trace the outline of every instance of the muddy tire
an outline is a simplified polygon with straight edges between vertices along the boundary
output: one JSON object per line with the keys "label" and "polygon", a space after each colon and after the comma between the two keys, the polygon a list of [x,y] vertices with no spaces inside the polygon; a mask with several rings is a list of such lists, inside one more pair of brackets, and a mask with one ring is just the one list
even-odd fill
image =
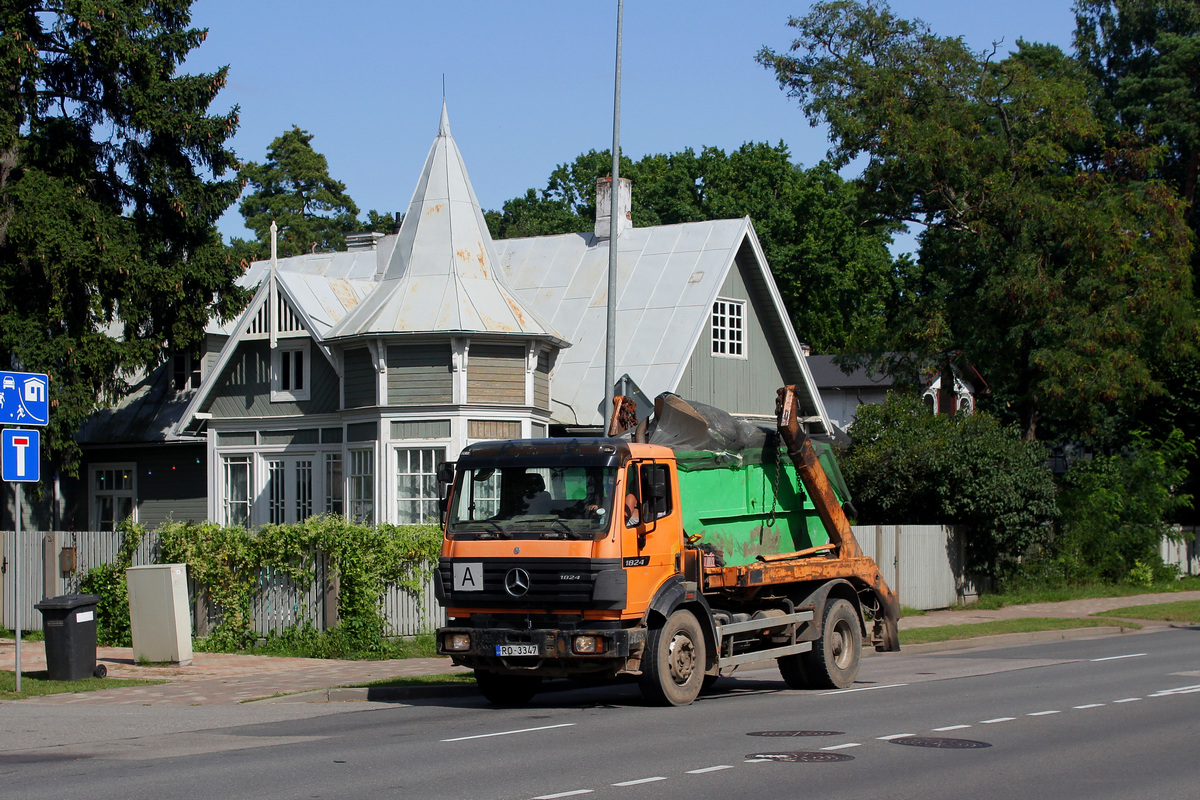
{"label": "muddy tire", "polygon": [[541,676],[500,674],[484,670],[476,670],[475,674],[477,685],[482,695],[493,704],[504,707],[524,706],[535,696],[540,686]]}
{"label": "muddy tire", "polygon": [[678,706],[690,704],[700,692],[704,682],[706,662],[706,645],[699,623],[691,612],[678,609],[659,627],[649,629],[645,653],[642,660],[641,690],[645,698],[653,704]]}
{"label": "muddy tire", "polygon": [[811,687],[827,689],[849,688],[857,675],[862,647],[862,636],[860,622],[854,606],[847,600],[838,598],[827,602],[824,609],[821,637],[815,642],[812,650],[802,655],[803,670]]}
{"label": "muddy tire", "polygon": [[806,675],[804,665],[804,657],[808,653],[799,653],[778,658],[777,662],[780,674],[787,686],[792,689],[806,689],[811,688],[811,684]]}

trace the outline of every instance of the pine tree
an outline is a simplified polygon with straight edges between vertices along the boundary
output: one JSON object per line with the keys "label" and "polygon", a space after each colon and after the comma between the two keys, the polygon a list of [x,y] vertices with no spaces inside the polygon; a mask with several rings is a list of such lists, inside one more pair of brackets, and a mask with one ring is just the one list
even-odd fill
{"label": "pine tree", "polygon": [[237,110],[210,115],[209,106],[226,82],[226,69],[199,75],[176,74],[186,55],[203,41],[207,32],[189,27],[191,0],[57,0],[11,0],[0,7],[0,368],[50,374],[51,422],[45,437],[43,475],[77,470],[79,450],[73,438],[87,414],[124,393],[130,375],[159,363],[171,349],[193,349],[213,313],[229,318],[245,300],[233,282],[240,273],[215,229],[215,221],[239,194],[235,156],[224,144],[237,127]]}

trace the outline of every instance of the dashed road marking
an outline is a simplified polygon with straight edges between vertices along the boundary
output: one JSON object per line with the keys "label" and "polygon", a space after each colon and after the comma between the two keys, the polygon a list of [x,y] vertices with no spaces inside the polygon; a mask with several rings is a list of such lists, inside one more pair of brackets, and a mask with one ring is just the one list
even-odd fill
{"label": "dashed road marking", "polygon": [[964,729],[972,727],[968,724],[956,724],[958,725],[953,725],[935,728],[931,730],[938,732],[943,732]]}
{"label": "dashed road marking", "polygon": [[1190,686],[1180,687],[1172,689],[1161,690],[1149,696],[1151,697],[1160,697],[1181,694],[1200,692],[1200,685],[1194,685]]}
{"label": "dashed road marking", "polygon": [[1147,653],[1136,653],[1132,654],[1128,654],[1106,657],[1091,659],[1090,661],[1094,663],[1101,662],[1125,659],[1130,658],[1143,657],[1147,655]]}
{"label": "dashed road marking", "polygon": [[442,742],[456,742],[476,739],[510,735],[554,729],[574,726],[576,723],[565,723],[553,725],[505,731],[468,736],[444,739],[440,740]]}
{"label": "dashed road marking", "polygon": [[610,784],[611,786],[618,787],[625,787],[638,785],[668,780],[668,778],[664,776],[657,776],[614,783]]}
{"label": "dashed road marking", "polygon": [[913,736],[916,734],[906,733],[899,733],[876,737],[879,740],[888,741],[893,739],[909,737]]}
{"label": "dashed road marking", "polygon": [[1104,703],[1092,703],[1072,707],[1080,710],[1101,707],[1105,705]]}
{"label": "dashed road marking", "polygon": [[701,774],[734,768],[732,765],[716,765],[713,766],[687,771],[686,774]]}
{"label": "dashed road marking", "polygon": [[909,684],[903,683],[896,684],[873,686],[854,688],[824,692],[821,696],[837,695],[842,694],[892,688],[907,686]]}
{"label": "dashed road marking", "polygon": [[1033,712],[1027,713],[1026,716],[1044,716],[1057,714],[1062,712],[1059,710],[1043,710],[1045,711]]}
{"label": "dashed road marking", "polygon": [[991,724],[1004,722],[1011,721],[1017,719],[1013,717],[1000,717],[981,721],[981,724]]}
{"label": "dashed road marking", "polygon": [[535,800],[557,800],[561,798],[576,796],[591,793],[595,790],[587,789],[577,790],[538,796],[532,799]]}
{"label": "dashed road marking", "polygon": [[1144,698],[1138,697],[1131,697],[1129,698],[1118,699],[1113,701],[1115,703],[1126,703],[1139,701]]}
{"label": "dashed road marking", "polygon": [[838,745],[823,747],[819,750],[832,751],[862,746],[861,744],[852,742],[853,743],[846,743]]}

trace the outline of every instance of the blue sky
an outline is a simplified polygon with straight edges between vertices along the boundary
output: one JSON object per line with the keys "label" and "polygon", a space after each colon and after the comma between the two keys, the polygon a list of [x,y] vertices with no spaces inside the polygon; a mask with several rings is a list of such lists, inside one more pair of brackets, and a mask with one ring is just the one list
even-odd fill
{"label": "blue sky", "polygon": [[[443,78],[452,129],[484,209],[498,209],[506,200],[543,185],[554,167],[590,149],[604,150],[611,144],[616,0],[491,2],[464,0],[419,3],[391,0],[296,0],[269,2],[196,0],[192,24],[210,30],[206,42],[190,56],[183,69],[195,73],[230,65],[228,87],[216,99],[214,111],[240,106],[240,127],[231,145],[242,159],[263,161],[269,141],[296,124],[314,135],[313,144],[362,210],[404,211],[439,123]],[[748,141],[786,142],[795,162],[810,166],[822,158],[828,146],[823,130],[813,128],[753,56],[762,45],[785,50],[793,39],[786,18],[805,14],[809,3],[754,0],[739,3],[702,0],[626,0],[624,11],[621,147],[630,158],[713,145],[729,151]],[[892,0],[892,9],[901,16],[922,18],[941,35],[960,36],[976,50],[1003,39],[1005,50],[1019,38],[1069,47],[1074,24],[1070,0],[983,2],[976,0]],[[225,236],[247,235],[234,205],[220,223]]]}

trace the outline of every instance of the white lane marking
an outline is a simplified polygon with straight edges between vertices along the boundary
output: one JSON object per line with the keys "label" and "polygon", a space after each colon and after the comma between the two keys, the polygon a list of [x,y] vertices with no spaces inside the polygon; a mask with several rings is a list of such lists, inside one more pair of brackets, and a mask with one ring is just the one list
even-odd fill
{"label": "white lane marking", "polygon": [[911,737],[916,734],[904,733],[894,734],[876,737],[878,740],[882,740],[886,741],[894,739],[901,738]]}
{"label": "white lane marking", "polygon": [[823,747],[819,750],[827,751],[831,751],[856,747],[861,746],[861,744],[852,742],[838,745]]}
{"label": "white lane marking", "polygon": [[1090,661],[1094,663],[1108,661],[1139,657],[1143,657],[1147,655],[1147,653],[1136,653],[1132,654],[1129,654],[1091,659]]}
{"label": "white lane marking", "polygon": [[573,726],[577,723],[564,723],[560,724],[514,730],[460,737],[440,740],[442,742],[456,742],[476,739],[493,737],[540,731]]}
{"label": "white lane marking", "polygon": [[663,781],[669,779],[666,777],[659,776],[657,777],[652,777],[632,780],[610,784],[611,786],[618,787],[623,787],[632,786],[649,783]]}
{"label": "white lane marking", "polygon": [[964,724],[957,724],[959,725],[954,725],[936,728],[932,730],[939,732],[943,732],[963,729],[970,728],[972,725]]}
{"label": "white lane marking", "polygon": [[1058,710],[1046,710],[1044,711],[1027,713],[1027,716],[1042,716],[1055,714],[1062,713]]}
{"label": "white lane marking", "polygon": [[1168,696],[1176,694],[1195,693],[1200,691],[1200,685],[1194,685],[1190,686],[1180,687],[1172,689],[1161,690],[1149,696],[1151,697],[1157,697]]}
{"label": "white lane marking", "polygon": [[563,798],[591,793],[595,790],[587,789],[576,790],[552,794],[544,795],[533,798],[533,800],[556,800],[559,798]]}
{"label": "white lane marking", "polygon": [[756,759],[747,759],[743,762],[748,764],[759,763],[774,762],[777,760],[773,759],[760,758]]}
{"label": "white lane marking", "polygon": [[1081,710],[1086,709],[1101,707],[1105,705],[1104,703],[1092,703],[1083,705],[1075,706],[1072,708]]}
{"label": "white lane marking", "polygon": [[1125,698],[1112,701],[1115,703],[1126,703],[1139,701],[1143,698],[1140,697],[1133,697],[1129,698]]}
{"label": "white lane marking", "polygon": [[732,765],[717,765],[688,771],[685,774],[701,774],[734,768]]}
{"label": "white lane marking", "polygon": [[1016,718],[1012,717],[1002,717],[986,720],[981,721],[981,724],[991,724],[1009,721],[1012,721]]}
{"label": "white lane marking", "polygon": [[880,689],[894,688],[906,686],[906,683],[863,687],[824,692],[821,696],[835,695],[847,693],[868,691]]}

